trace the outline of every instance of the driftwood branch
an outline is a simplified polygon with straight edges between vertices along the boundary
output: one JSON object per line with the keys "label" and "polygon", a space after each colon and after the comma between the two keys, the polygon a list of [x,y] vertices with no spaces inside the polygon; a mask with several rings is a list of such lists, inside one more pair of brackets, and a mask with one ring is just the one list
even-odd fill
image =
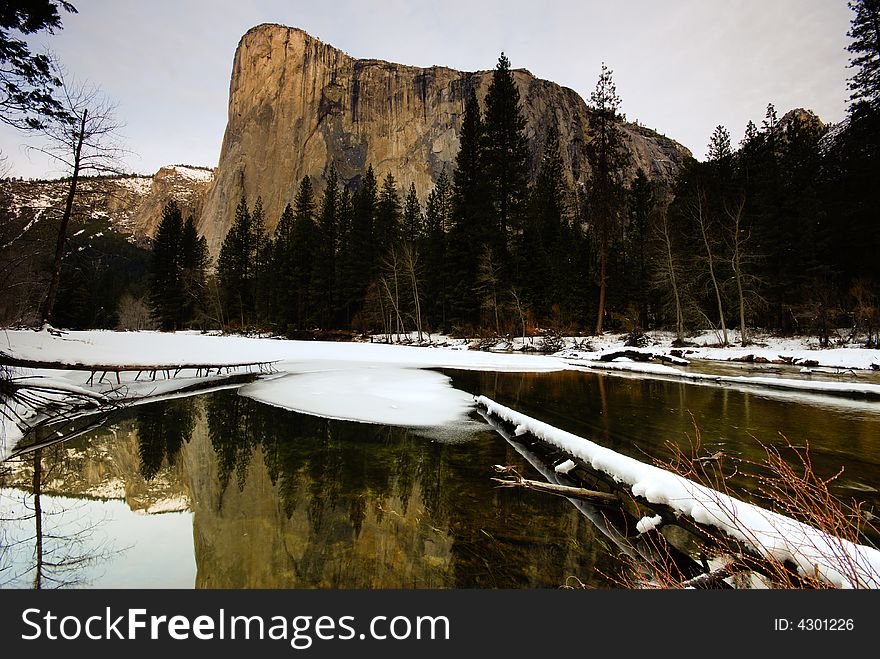
{"label": "driftwood branch", "polygon": [[522,488],[568,498],[581,500],[600,505],[616,505],[621,502],[616,495],[599,491],[525,479],[511,467],[495,466],[496,472],[510,475],[510,479],[494,478],[490,479],[499,484],[499,487]]}

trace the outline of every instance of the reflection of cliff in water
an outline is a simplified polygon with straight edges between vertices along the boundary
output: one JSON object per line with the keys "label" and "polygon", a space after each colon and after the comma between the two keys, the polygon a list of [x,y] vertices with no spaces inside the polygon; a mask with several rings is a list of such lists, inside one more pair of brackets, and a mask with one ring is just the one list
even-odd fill
{"label": "reflection of cliff in water", "polygon": [[410,430],[322,419],[272,408],[226,392],[206,397],[205,413],[184,453],[193,501],[195,546],[198,568],[197,587],[558,587],[572,574],[592,573],[598,549],[592,541],[593,528],[565,502],[498,494],[489,480],[492,464],[522,460],[491,431],[475,435],[468,444],[443,444],[431,441]]}
{"label": "reflection of cliff in water", "polygon": [[[604,576],[616,573],[612,558],[595,538],[595,528],[565,501],[493,488],[493,464],[511,464],[528,474],[528,463],[488,427],[454,443],[437,442],[413,430],[322,419],[266,406],[228,391],[138,406],[122,413],[105,426],[79,438],[42,450],[42,493],[64,497],[124,500],[132,511],[151,513],[190,509],[193,513],[193,544],[197,569],[196,587],[225,588],[403,588],[560,587],[572,576],[594,585],[608,585]],[[24,456],[12,464],[0,484],[30,491],[33,479],[33,456]],[[114,544],[124,548],[128,539],[119,536]],[[166,560],[181,560],[176,553]]]}

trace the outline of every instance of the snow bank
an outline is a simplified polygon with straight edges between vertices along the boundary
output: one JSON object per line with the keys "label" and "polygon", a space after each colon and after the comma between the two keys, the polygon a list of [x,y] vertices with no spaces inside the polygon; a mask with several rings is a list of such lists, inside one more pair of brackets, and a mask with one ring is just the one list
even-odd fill
{"label": "snow bank", "polygon": [[794,379],[781,377],[751,376],[727,376],[685,371],[675,367],[659,364],[628,361],[614,361],[610,362],[579,360],[572,364],[593,370],[625,372],[643,375],[682,379],[701,384],[722,384],[771,389],[794,390],[802,392],[855,396],[880,400],[880,384],[852,381],[841,381]]}
{"label": "snow bank", "polygon": [[[470,395],[453,389],[444,375],[415,369],[444,368],[496,371],[537,372],[574,368],[557,358],[526,355],[497,354],[448,348],[428,348],[394,345],[283,340],[234,336],[214,336],[188,332],[178,333],[93,331],[53,333],[48,331],[7,330],[0,333],[0,352],[12,358],[87,367],[121,365],[135,368],[161,365],[172,367],[179,364],[220,366],[251,362],[271,362],[286,377],[270,378],[245,388],[242,393],[260,401],[301,412],[333,418],[416,427],[433,427],[452,424],[465,417],[472,404]],[[112,400],[133,404],[173,396],[180,390],[207,381],[190,371],[182,371],[177,378],[133,381],[137,372],[122,373],[119,386],[114,375],[110,382],[87,384],[89,371],[44,370],[29,381],[73,394],[102,393]],[[4,419],[0,447],[0,459],[5,458],[21,438],[20,428]],[[17,410],[25,418],[35,417],[36,410]]]}
{"label": "snow bank", "polygon": [[286,340],[235,336],[219,336],[185,332],[181,333],[91,331],[70,331],[58,336],[45,331],[5,330],[0,335],[0,351],[14,358],[88,366],[116,364],[148,366],[158,364],[207,364],[220,365],[247,362],[289,362],[283,368],[297,370],[297,364],[317,361],[368,364],[379,363],[421,368],[455,368],[477,370],[527,372],[553,371],[570,368],[564,361],[554,357],[502,354],[444,348],[427,348],[397,345]]}
{"label": "snow bank", "polygon": [[484,396],[479,396],[475,400],[492,414],[516,426],[526,428],[531,434],[583,460],[597,470],[605,473],[629,488],[634,496],[640,496],[653,503],[664,504],[700,523],[713,526],[748,544],[761,554],[779,561],[792,560],[804,574],[817,575],[834,586],[845,588],[861,587],[880,588],[880,551],[833,537],[800,522],[747,503],[655,466],[644,463],[510,409]]}
{"label": "snow bank", "polygon": [[322,417],[372,423],[413,427],[429,427],[446,425],[463,419],[474,406],[471,394],[453,388],[449,378],[439,373],[417,369],[399,368],[376,364],[344,369],[327,365],[328,370],[297,374],[290,374],[245,385],[239,391],[240,395],[283,408]]}
{"label": "snow bank", "polygon": [[[674,350],[688,360],[782,363],[797,365],[815,365],[821,367],[845,370],[880,370],[880,350],[854,346],[819,349],[811,337],[799,337],[787,338],[759,335],[752,336],[754,345],[744,347],[733,345],[723,348],[715,346],[720,338],[713,333],[708,332],[688,340],[692,345]],[[638,352],[670,355],[675,336],[667,332],[655,331],[647,335],[648,345],[642,348],[625,346],[626,335],[610,335],[581,338],[570,337],[565,339],[566,348],[555,354],[570,359],[598,360],[602,355],[624,349]],[[735,333],[731,333],[731,339],[735,340]]]}

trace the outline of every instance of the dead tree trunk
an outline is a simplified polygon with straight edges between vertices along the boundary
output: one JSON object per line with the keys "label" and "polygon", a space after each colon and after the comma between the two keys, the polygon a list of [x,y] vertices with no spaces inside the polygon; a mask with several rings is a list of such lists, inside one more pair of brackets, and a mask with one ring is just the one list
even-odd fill
{"label": "dead tree trunk", "polygon": [[64,211],[59,229],[54,260],[48,290],[41,311],[41,319],[43,323],[50,323],[55,301],[60,283],[60,276],[65,247],[67,240],[66,236],[68,227],[72,214],[72,210],[80,172],[82,149],[85,133],[88,111],[84,109],[79,127],[74,154],[71,180],[66,199]]}
{"label": "dead tree trunk", "polygon": [[701,191],[698,195],[696,211],[697,219],[706,252],[708,268],[711,281],[714,289],[722,334],[724,347],[729,345],[722,294],[715,269],[715,258],[713,252],[709,234],[708,219],[704,210],[706,203],[705,195]]}

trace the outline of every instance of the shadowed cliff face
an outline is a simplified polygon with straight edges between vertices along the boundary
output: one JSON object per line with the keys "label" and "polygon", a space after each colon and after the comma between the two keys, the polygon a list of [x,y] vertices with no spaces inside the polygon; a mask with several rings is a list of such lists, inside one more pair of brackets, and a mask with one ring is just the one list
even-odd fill
{"label": "shadowed cliff face", "polygon": [[[244,35],[236,51],[230,88],[228,121],[215,181],[202,212],[199,229],[206,236],[212,254],[216,256],[233,219],[235,206],[242,191],[252,205],[258,195],[263,198],[268,230],[273,231],[285,204],[292,200],[301,177],[310,175],[320,191],[328,168],[334,164],[342,181],[354,185],[370,163],[380,178],[391,172],[403,191],[413,182],[423,200],[442,170],[452,173],[465,101],[472,87],[482,104],[492,78],[492,71],[465,73],[442,67],[420,68],[373,60],[357,60],[295,28],[261,24]],[[588,172],[582,149],[590,137],[590,112],[576,92],[534,77],[523,69],[514,72],[523,105],[534,169],[537,165],[548,127],[555,116],[572,182],[585,182]],[[684,147],[647,129],[625,124],[635,163],[653,177],[673,176],[690,153]]]}

